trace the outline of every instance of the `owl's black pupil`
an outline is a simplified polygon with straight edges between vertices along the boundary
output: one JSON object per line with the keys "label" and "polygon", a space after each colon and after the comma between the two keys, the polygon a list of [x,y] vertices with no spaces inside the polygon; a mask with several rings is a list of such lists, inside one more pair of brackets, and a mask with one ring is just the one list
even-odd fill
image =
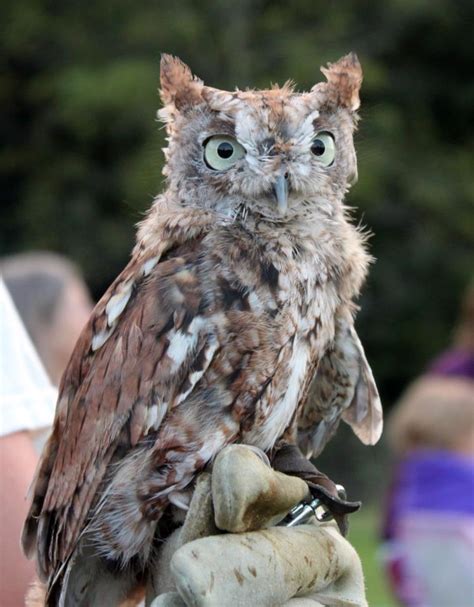
{"label": "owl's black pupil", "polygon": [[314,155],[319,156],[323,155],[325,151],[325,145],[321,139],[315,139],[312,144],[311,149],[311,151]]}
{"label": "owl's black pupil", "polygon": [[220,158],[227,159],[231,157],[233,153],[233,147],[230,143],[226,142],[223,142],[219,144],[217,148],[217,152]]}

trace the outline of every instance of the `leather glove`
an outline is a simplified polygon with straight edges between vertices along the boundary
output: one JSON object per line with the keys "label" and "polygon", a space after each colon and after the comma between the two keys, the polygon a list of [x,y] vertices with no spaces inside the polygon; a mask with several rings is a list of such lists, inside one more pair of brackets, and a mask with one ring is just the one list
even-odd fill
{"label": "leather glove", "polygon": [[155,573],[148,582],[147,603],[150,607],[238,607],[261,606],[316,607],[322,605],[338,607],[367,606],[361,562],[355,550],[340,534],[335,523],[320,523],[316,521],[294,527],[275,526],[291,508],[308,495],[308,486],[301,479],[273,471],[249,446],[233,445],[223,450],[216,459],[211,473],[202,473],[198,480],[184,525],[173,533],[161,550]]}

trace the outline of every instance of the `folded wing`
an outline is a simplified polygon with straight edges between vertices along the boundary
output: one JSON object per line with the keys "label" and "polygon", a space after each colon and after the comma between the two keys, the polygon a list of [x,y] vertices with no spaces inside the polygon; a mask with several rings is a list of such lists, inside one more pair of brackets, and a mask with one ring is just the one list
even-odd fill
{"label": "folded wing", "polygon": [[349,314],[338,317],[336,324],[336,331],[334,341],[319,363],[316,375],[312,383],[307,401],[299,418],[299,441],[306,454],[315,456],[319,454],[335,432],[341,419],[350,425],[357,436],[364,444],[373,445],[379,440],[383,426],[383,412],[378,392],[371,369],[367,361],[362,345],[354,328],[352,318]]}
{"label": "folded wing", "polygon": [[127,452],[149,433],[157,431],[174,399],[179,399],[181,389],[189,392],[193,384],[186,379],[193,374],[192,364],[196,357],[207,361],[208,338],[203,329],[204,322],[193,324],[200,302],[200,287],[196,278],[186,270],[186,255],[191,255],[202,235],[215,219],[211,216],[187,217],[180,223],[174,211],[169,219],[163,214],[163,224],[154,248],[146,250],[136,249],[129,264],[114,282],[96,307],[76,346],[61,383],[53,430],[40,461],[32,488],[32,503],[23,531],[22,542],[26,554],[30,556],[36,551],[39,573],[44,580],[52,576],[71,554],[79,537],[107,469],[117,452]]}

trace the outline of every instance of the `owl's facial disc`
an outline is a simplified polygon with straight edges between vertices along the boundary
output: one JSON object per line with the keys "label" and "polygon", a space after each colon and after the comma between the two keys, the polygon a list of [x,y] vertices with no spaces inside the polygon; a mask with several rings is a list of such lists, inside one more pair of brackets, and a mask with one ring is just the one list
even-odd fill
{"label": "owl's facial disc", "polygon": [[340,205],[358,170],[352,135],[356,127],[362,71],[355,55],[348,56],[322,70],[328,82],[315,84],[309,92],[297,92],[290,83],[263,90],[246,90],[224,91],[206,85],[176,58],[164,56],[162,62],[161,93],[164,104],[159,116],[166,124],[169,143],[166,153],[165,175],[169,181],[172,192],[178,196],[181,204],[213,209],[227,216],[242,219],[257,217],[281,223],[297,220],[310,221],[335,205]]}

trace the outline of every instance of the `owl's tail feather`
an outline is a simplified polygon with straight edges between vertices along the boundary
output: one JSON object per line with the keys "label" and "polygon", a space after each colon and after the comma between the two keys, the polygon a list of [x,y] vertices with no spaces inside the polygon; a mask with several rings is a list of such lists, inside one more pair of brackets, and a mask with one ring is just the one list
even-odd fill
{"label": "owl's tail feather", "polygon": [[[79,543],[68,561],[63,573],[56,577],[49,588],[43,604],[47,607],[102,607],[106,605],[116,605],[121,607],[137,605],[144,595],[144,587],[137,572],[139,568],[134,568],[132,564],[124,568],[98,555],[93,546],[89,544],[85,536]],[[32,603],[30,607],[36,607],[42,603]]]}
{"label": "owl's tail feather", "polygon": [[30,500],[30,507],[22,530],[21,541],[22,549],[27,558],[32,558],[36,555],[36,551],[38,532],[38,526],[44,502],[48,487],[48,483],[57,453],[56,439],[53,432],[49,438],[36,469],[35,474],[28,492],[28,497]]}

